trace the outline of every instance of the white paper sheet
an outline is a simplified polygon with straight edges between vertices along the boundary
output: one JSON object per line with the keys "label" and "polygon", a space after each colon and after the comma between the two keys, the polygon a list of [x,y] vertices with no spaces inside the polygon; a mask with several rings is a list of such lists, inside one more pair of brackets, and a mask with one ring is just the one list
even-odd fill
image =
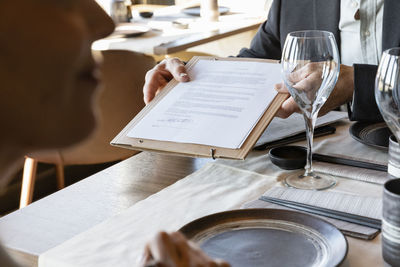
{"label": "white paper sheet", "polygon": [[224,61],[199,60],[189,73],[191,81],[187,83],[180,83],[167,95],[128,133],[129,137],[186,143],[191,143],[236,149],[240,147],[275,96],[274,84],[281,82],[280,64],[261,62]]}

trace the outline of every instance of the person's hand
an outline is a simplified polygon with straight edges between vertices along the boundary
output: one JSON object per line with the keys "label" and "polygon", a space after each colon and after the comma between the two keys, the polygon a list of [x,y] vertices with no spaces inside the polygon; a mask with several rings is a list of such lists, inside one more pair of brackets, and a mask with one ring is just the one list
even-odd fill
{"label": "person's hand", "polygon": [[180,82],[186,82],[190,80],[183,62],[177,58],[167,58],[162,61],[158,64],[152,69],[147,72],[145,78],[145,83],[143,89],[144,101],[147,105],[155,96],[168,82],[174,78]]}
{"label": "person's hand", "polygon": [[[354,83],[354,70],[352,66],[341,65],[340,70],[339,77],[335,87],[327,100],[319,112],[317,116],[321,116],[336,108],[341,105],[351,101],[353,95]],[[294,77],[298,82],[296,85],[300,88],[312,88],[308,90],[316,89],[321,84],[320,79],[315,79],[315,75],[309,75],[312,69],[308,68],[303,68],[296,72],[295,71]],[[276,114],[277,117],[284,118],[288,117],[295,112],[300,113],[300,109],[297,104],[292,97],[289,97],[282,105]],[[287,93],[288,91],[286,87],[283,83],[275,84],[275,88],[278,92]]]}
{"label": "person's hand", "polygon": [[174,232],[169,234],[165,232],[161,232],[156,235],[156,237],[146,245],[142,261],[139,266],[178,267],[229,267],[229,264],[220,260],[214,260],[209,257],[194,244],[186,239],[180,232]]}

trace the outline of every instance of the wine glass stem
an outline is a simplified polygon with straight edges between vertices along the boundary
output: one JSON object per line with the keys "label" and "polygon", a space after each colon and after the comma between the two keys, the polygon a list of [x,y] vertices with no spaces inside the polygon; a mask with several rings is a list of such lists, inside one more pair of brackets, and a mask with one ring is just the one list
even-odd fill
{"label": "wine glass stem", "polygon": [[311,113],[308,117],[306,114],[303,114],[305,121],[306,130],[307,146],[307,154],[305,170],[304,176],[313,176],[312,159],[313,139],[315,123],[316,121],[318,112],[313,112],[315,113]]}

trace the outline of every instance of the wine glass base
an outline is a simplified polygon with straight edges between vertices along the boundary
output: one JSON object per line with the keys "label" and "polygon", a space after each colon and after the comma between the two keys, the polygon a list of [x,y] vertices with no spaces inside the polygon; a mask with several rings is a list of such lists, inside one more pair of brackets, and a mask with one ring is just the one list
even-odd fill
{"label": "wine glass base", "polygon": [[299,189],[314,190],[322,190],[330,188],[334,186],[337,182],[335,178],[328,174],[318,173],[314,172],[313,175],[305,176],[303,175],[304,171],[299,172],[301,173],[297,172],[293,173],[287,177],[284,181],[287,186]]}

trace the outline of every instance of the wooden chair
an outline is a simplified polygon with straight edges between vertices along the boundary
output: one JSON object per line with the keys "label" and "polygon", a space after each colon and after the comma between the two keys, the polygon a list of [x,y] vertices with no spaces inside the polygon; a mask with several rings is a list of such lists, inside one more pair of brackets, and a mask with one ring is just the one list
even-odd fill
{"label": "wooden chair", "polygon": [[155,65],[155,61],[152,57],[130,51],[116,50],[101,51],[103,58],[102,75],[103,85],[104,87],[98,100],[100,124],[94,134],[87,141],[69,149],[64,149],[38,155],[27,155],[25,159],[21,194],[20,201],[20,208],[24,207],[32,202],[36,172],[37,162],[55,164],[56,168],[57,185],[59,189],[64,188],[64,166],[69,165],[95,164],[109,162],[124,159],[133,155],[138,152],[119,148],[112,147],[109,143],[117,134],[144,106],[142,89],[144,82],[145,73]]}

